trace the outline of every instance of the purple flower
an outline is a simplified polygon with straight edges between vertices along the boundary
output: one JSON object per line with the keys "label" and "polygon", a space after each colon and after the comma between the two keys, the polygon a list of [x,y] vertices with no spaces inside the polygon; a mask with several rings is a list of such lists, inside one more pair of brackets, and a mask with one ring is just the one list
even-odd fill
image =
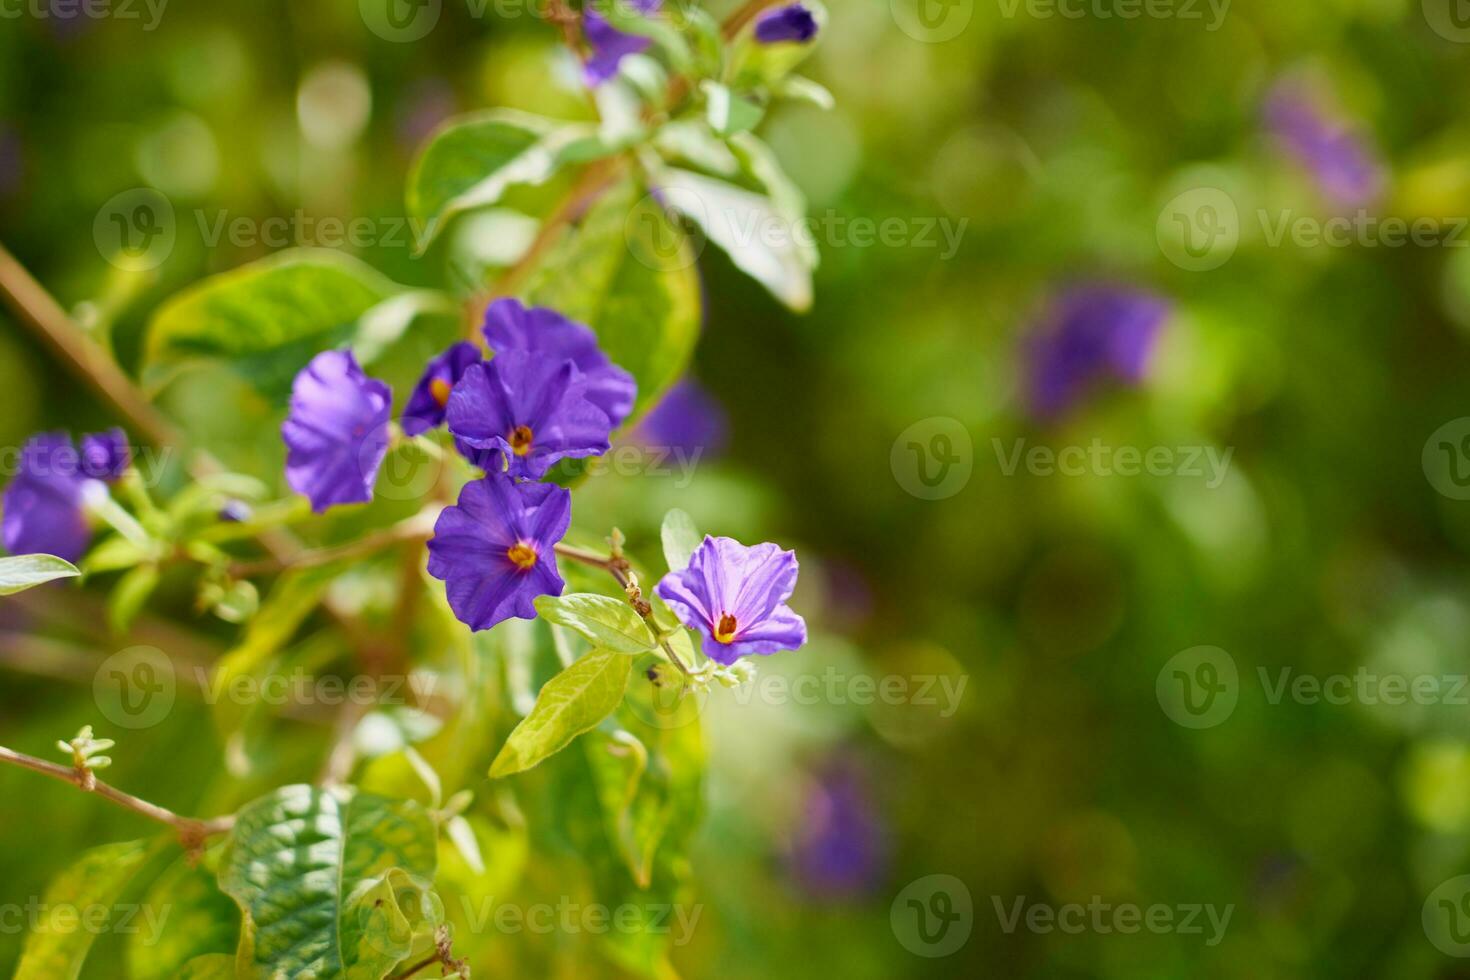
{"label": "purple flower", "polygon": [[756,22],[755,35],[758,42],[765,44],[788,42],[806,43],[813,39],[818,31],[818,24],[812,13],[799,2],[762,13]]}
{"label": "purple flower", "polygon": [[686,459],[701,456],[708,461],[722,453],[728,441],[728,419],[722,406],[698,382],[685,378],[669,390],[655,408],[644,417],[633,433],[634,440],[646,446],[682,453]]}
{"label": "purple flower", "polygon": [[84,508],[86,495],[101,486],[82,473],[79,456],[69,436],[61,431],[34,435],[21,449],[17,473],[3,495],[3,519],[0,523],[0,536],[7,551],[14,555],[44,552],[73,562],[80,557],[90,540],[91,532]]}
{"label": "purple flower", "polygon": [[1345,124],[1330,117],[1302,86],[1287,81],[1277,85],[1267,97],[1264,107],[1265,127],[1287,153],[1312,174],[1323,194],[1339,205],[1360,206],[1371,202],[1382,189],[1384,177],[1382,169],[1371,146]]}
{"label": "purple flower", "polygon": [[599,455],[608,451],[611,425],[606,414],[588,399],[586,382],[571,361],[523,350],[508,350],[487,363],[471,366],[455,386],[448,402],[447,416],[450,432],[467,448],[497,452],[500,457],[475,460],[487,469],[505,468],[512,477],[540,478],[552,464],[562,459]]}
{"label": "purple flower", "polygon": [[1144,379],[1153,349],[1171,308],[1163,298],[1145,291],[1105,284],[1090,284],[1067,289],[1056,300],[1028,340],[1030,402],[1037,415],[1050,418],[1070,410],[1098,383],[1109,379],[1137,385]]}
{"label": "purple flower", "polygon": [[807,794],[805,818],[796,827],[790,863],[797,881],[809,892],[824,899],[858,896],[873,890],[881,881],[888,854],[882,817],[874,803],[866,775],[853,759],[838,757],[823,764]]}
{"label": "purple flower", "polygon": [[533,599],[540,595],[560,595],[564,585],[555,561],[554,545],[565,535],[570,521],[570,493],[552,484],[517,482],[507,475],[491,471],[484,478],[464,485],[457,504],[442,510],[429,543],[428,573],[445,582],[448,601],[456,616],[474,630],[486,630],[509,618],[535,618]]}
{"label": "purple flower", "polygon": [[657,594],[667,602],[681,622],[703,634],[702,650],[710,659],[728,666],[743,656],[797,649],[807,641],[805,621],[785,604],[794,589],[799,567],[795,554],[768,542],[749,548],[730,538],[706,536],[683,571],[668,573],[657,585]]}
{"label": "purple flower", "polygon": [[614,429],[632,412],[638,386],[630,374],[612,363],[599,346],[596,334],[587,326],[575,322],[548,308],[527,308],[515,299],[500,299],[487,308],[483,332],[489,347],[497,353],[513,350],[523,350],[543,353],[559,360],[571,360],[587,381],[587,397],[607,414]]}
{"label": "purple flower", "polygon": [[82,436],[79,468],[86,477],[111,482],[119,478],[130,465],[131,455],[126,436],[122,429],[115,427],[105,432]]}
{"label": "purple flower", "polygon": [[328,351],[318,355],[295,377],[289,415],[281,429],[287,447],[286,478],[290,488],[309,497],[313,511],[320,513],[334,505],[370,501],[374,483],[389,443],[388,424],[393,396],[387,383],[365,376],[351,352]]}
{"label": "purple flower", "polygon": [[[619,31],[604,17],[589,6],[584,12],[583,25],[584,35],[594,51],[584,66],[584,77],[587,84],[593,87],[601,85],[615,76],[624,57],[647,50],[651,43],[648,38]],[[638,13],[648,15],[658,10],[663,0],[628,0]],[[625,0],[612,0],[619,3]]]}
{"label": "purple flower", "polygon": [[448,401],[453,388],[468,368],[482,360],[481,352],[474,343],[460,342],[453,345],[441,354],[431,359],[409,398],[402,414],[401,426],[405,435],[416,436],[444,423]]}

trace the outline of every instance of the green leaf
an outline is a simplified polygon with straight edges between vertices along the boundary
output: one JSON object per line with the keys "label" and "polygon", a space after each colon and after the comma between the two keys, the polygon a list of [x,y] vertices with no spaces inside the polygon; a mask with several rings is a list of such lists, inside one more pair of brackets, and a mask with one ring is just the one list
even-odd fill
{"label": "green leaf", "polygon": [[[111,907],[149,854],[149,845],[142,840],[104,845],[86,852],[52,882],[43,899],[44,905],[52,909],[69,908],[79,913],[91,906]],[[41,918],[36,930],[28,934],[13,980],[76,980],[96,936],[96,930],[84,926],[80,919],[69,921],[56,915]]]}
{"label": "green leaf", "polygon": [[[231,968],[228,976],[233,977],[233,952],[238,944],[240,914],[234,903],[220,891],[215,874],[201,864],[191,864],[189,857],[179,857],[149,887],[143,899],[143,910],[169,909],[170,913],[158,933],[144,925],[128,936],[125,950],[130,980],[172,980],[199,960],[209,954],[224,954]],[[207,971],[199,976],[212,976]]]}
{"label": "green leaf", "polygon": [[768,198],[723,181],[671,166],[661,171],[660,179],[669,205],[699,225],[711,241],[727,253],[736,266],[766,287],[777,299],[796,312],[806,312],[813,302],[812,272],[815,253],[809,229],[779,211]]}
{"label": "green leaf", "polygon": [[676,508],[668,511],[663,520],[661,530],[661,542],[668,567],[671,572],[681,571],[688,566],[691,556],[702,542],[702,538],[689,514],[681,509]]}
{"label": "green leaf", "polygon": [[327,789],[301,785],[284,787],[240,809],[219,872],[220,887],[238,903],[245,919],[238,956],[239,977],[269,980],[280,977],[322,980],[379,980],[410,956],[423,919],[422,900],[436,869],[436,833],[430,817],[418,804],[340,788]]}
{"label": "green leaf", "polygon": [[379,359],[420,318],[439,316],[459,317],[461,311],[448,295],[434,290],[415,290],[393,296],[363,313],[359,319],[351,345],[353,351],[363,365],[368,365]]}
{"label": "green leaf", "polygon": [[169,975],[172,980],[235,980],[237,975],[234,956],[225,954],[208,954],[189,961],[178,973]]}
{"label": "green leaf", "polygon": [[835,109],[835,98],[829,90],[820,84],[804,76],[790,75],[776,82],[772,87],[773,93],[782,98],[810,103],[824,110]]}
{"label": "green leaf", "polygon": [[356,319],[395,293],[399,287],[363,263],[343,254],[321,249],[292,249],[208,279],[174,297],[156,312],[148,326],[144,358],[145,379],[154,384],[166,378],[170,369],[193,357],[225,359],[266,393],[284,389],[302,364],[316,353],[350,339]]}
{"label": "green leaf", "polygon": [[696,258],[685,234],[672,224],[651,195],[635,202],[636,187],[630,182],[606,194],[589,212],[581,225],[561,239],[528,287],[527,298],[533,305],[546,305],[596,330],[603,350],[616,363],[631,372],[639,385],[634,417],[656,401],[683,374],[698,338],[701,321],[702,292],[694,266]]}
{"label": "green leaf", "polygon": [[564,748],[576,737],[596,726],[620,705],[632,668],[632,659],[621,654],[603,650],[593,650],[549,681],[541,690],[534,708],[515,728],[492,764],[490,777],[499,778],[529,769]]}
{"label": "green leaf", "polygon": [[567,163],[595,158],[607,151],[596,142],[596,129],[586,124],[564,122],[510,110],[494,110],[454,119],[434,134],[413,166],[407,184],[407,209],[418,231],[418,250],[424,251],[451,218],[465,210],[497,204],[512,185],[542,185]]}
{"label": "green leaf", "polygon": [[91,575],[130,568],[149,557],[149,552],[134,542],[118,534],[112,534],[95,546],[82,560],[81,567],[86,575]]}
{"label": "green leaf", "polygon": [[0,596],[14,594],[57,579],[77,576],[81,574],[78,568],[66,560],[48,554],[30,554],[10,557],[0,558]]}
{"label": "green leaf", "polygon": [[159,583],[160,573],[157,565],[146,564],[136,566],[120,578],[109,597],[107,607],[109,628],[116,635],[125,635],[136,617],[144,607]]}
{"label": "green leaf", "polygon": [[727,87],[719,83],[707,80],[701,85],[706,97],[707,119],[714,132],[722,136],[729,136],[747,131],[755,127],[764,116],[764,109],[759,105],[734,93]]}
{"label": "green leaf", "polygon": [[591,593],[576,593],[564,596],[539,596],[534,601],[537,612],[548,621],[571,629],[585,637],[595,646],[611,652],[634,654],[648,652],[656,645],[647,625],[626,601]]}

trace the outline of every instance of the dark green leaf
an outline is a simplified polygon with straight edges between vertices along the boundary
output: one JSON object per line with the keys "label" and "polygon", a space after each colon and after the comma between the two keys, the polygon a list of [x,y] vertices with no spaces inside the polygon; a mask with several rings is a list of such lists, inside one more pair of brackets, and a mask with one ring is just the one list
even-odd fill
{"label": "dark green leaf", "polygon": [[539,596],[534,603],[539,614],[548,621],[572,629],[586,638],[595,646],[612,652],[631,654],[648,652],[654,645],[654,640],[646,624],[626,601],[591,593],[577,593],[564,596]]}

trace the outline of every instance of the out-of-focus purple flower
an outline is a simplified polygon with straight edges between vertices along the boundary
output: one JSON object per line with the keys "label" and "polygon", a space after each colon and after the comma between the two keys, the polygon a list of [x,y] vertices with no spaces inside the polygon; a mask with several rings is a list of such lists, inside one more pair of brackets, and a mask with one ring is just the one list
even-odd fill
{"label": "out-of-focus purple flower", "polygon": [[472,343],[460,341],[430,360],[423,374],[410,395],[401,418],[402,431],[409,436],[415,436],[445,423],[446,409],[453,388],[470,366],[481,362],[482,356],[478,347]]}
{"label": "out-of-focus purple flower", "polygon": [[[646,50],[652,45],[648,38],[623,32],[617,29],[604,17],[589,6],[584,12],[583,23],[584,35],[593,50],[584,67],[584,77],[587,84],[593,87],[601,85],[616,75],[623,58]],[[629,2],[640,15],[650,15],[660,8],[662,0],[612,0],[616,3]]]}
{"label": "out-of-focus purple flower", "polygon": [[281,429],[287,447],[286,482],[295,491],[309,497],[313,511],[320,513],[334,505],[366,502],[371,499],[374,482],[388,447],[392,393],[388,384],[365,375],[350,351],[330,351],[319,354],[295,377],[289,415]]}
{"label": "out-of-focus purple flower", "polygon": [[840,757],[825,764],[816,772],[805,801],[805,814],[796,831],[791,850],[791,868],[798,883],[811,894],[826,899],[859,897],[879,887],[886,867],[887,849],[884,824],[862,769],[852,760]]}
{"label": "out-of-focus purple flower", "polygon": [[35,435],[21,449],[17,472],[3,495],[3,518],[0,522],[0,536],[7,551],[14,555],[44,552],[73,562],[81,556],[92,536],[84,506],[90,492],[105,492],[100,485],[82,472],[79,455],[68,435],[62,432],[48,432]]}
{"label": "out-of-focus purple flower", "polygon": [[1384,183],[1384,171],[1371,144],[1342,121],[1332,118],[1300,84],[1283,82],[1275,86],[1266,98],[1263,112],[1266,129],[1292,158],[1311,173],[1323,194],[1338,205],[1361,206],[1370,203],[1379,195]]}
{"label": "out-of-focus purple flower", "polygon": [[414,150],[442,123],[458,112],[458,102],[453,87],[443,78],[423,79],[411,86],[409,92],[399,104],[397,112],[396,132],[400,145],[410,151]]}
{"label": "out-of-focus purple flower", "polygon": [[686,378],[671,388],[655,408],[638,423],[632,438],[643,445],[680,453],[687,459],[695,456],[708,461],[724,452],[728,439],[728,417],[719,402],[694,380]]}
{"label": "out-of-focus purple flower", "polygon": [[225,501],[221,506],[218,512],[219,520],[230,523],[239,523],[249,520],[254,514],[254,509],[246,502],[237,498],[232,498]]}
{"label": "out-of-focus purple flower", "polygon": [[1143,290],[1109,284],[1088,284],[1068,289],[1058,296],[1028,339],[1029,394],[1032,410],[1041,417],[1052,417],[1070,410],[1098,383],[1110,380],[1136,385],[1145,378],[1150,357],[1170,312],[1170,304],[1163,298]]}
{"label": "out-of-focus purple flower", "polygon": [[490,304],[486,311],[483,333],[490,348],[498,354],[505,351],[520,350],[541,353],[558,360],[571,360],[587,383],[587,397],[607,414],[612,427],[616,428],[630,413],[636,398],[637,384],[629,373],[611,362],[599,345],[596,335],[589,327],[571,320],[552,309],[542,307],[528,308],[515,299],[500,299]]}
{"label": "out-of-focus purple flower", "polygon": [[785,604],[794,589],[799,568],[795,554],[769,542],[748,548],[731,538],[706,536],[683,571],[668,573],[657,585],[657,594],[667,602],[682,624],[703,634],[702,650],[710,659],[727,666],[748,655],[767,655],[780,651],[797,649],[807,642],[805,620]]}
{"label": "out-of-focus purple flower", "polygon": [[587,398],[587,385],[572,362],[529,351],[511,350],[497,354],[492,361],[469,367],[453,390],[448,403],[447,419],[450,432],[468,448],[498,452],[500,460],[475,460],[489,471],[504,467],[512,477],[539,479],[551,465],[564,458],[582,458],[604,454],[610,447],[611,425],[606,414]]}
{"label": "out-of-focus purple flower", "polygon": [[805,43],[811,41],[818,33],[818,24],[812,12],[799,2],[762,13],[756,21],[755,36],[757,41],[764,44],[788,42]]}
{"label": "out-of-focus purple flower", "polygon": [[82,474],[90,478],[111,482],[121,477],[131,462],[131,455],[126,436],[122,429],[115,427],[104,432],[82,436],[79,464]]}
{"label": "out-of-focus purple flower", "polygon": [[535,618],[534,598],[540,595],[560,595],[564,585],[555,561],[554,545],[564,537],[570,522],[570,494],[566,489],[545,483],[517,482],[507,475],[491,471],[484,478],[464,485],[457,503],[441,512],[429,543],[428,573],[445,582],[448,601],[457,618],[475,630],[486,630],[509,618]]}

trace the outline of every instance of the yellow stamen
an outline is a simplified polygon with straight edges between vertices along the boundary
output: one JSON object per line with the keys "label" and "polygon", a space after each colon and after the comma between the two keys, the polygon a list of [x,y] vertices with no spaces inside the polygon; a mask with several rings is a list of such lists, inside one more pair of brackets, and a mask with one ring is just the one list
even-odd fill
{"label": "yellow stamen", "polygon": [[735,617],[727,613],[721,616],[714,632],[714,639],[723,644],[728,644],[732,642],[737,631],[737,623]]}
{"label": "yellow stamen", "polygon": [[510,445],[515,454],[522,457],[528,455],[532,448],[533,434],[529,427],[521,425],[515,427],[510,434]]}
{"label": "yellow stamen", "polygon": [[507,556],[512,563],[523,571],[531,569],[537,562],[537,552],[533,546],[524,542],[518,542],[506,551]]}
{"label": "yellow stamen", "polygon": [[430,383],[430,392],[436,403],[442,408],[446,406],[452,390],[451,384],[445,380],[440,378],[433,378]]}

